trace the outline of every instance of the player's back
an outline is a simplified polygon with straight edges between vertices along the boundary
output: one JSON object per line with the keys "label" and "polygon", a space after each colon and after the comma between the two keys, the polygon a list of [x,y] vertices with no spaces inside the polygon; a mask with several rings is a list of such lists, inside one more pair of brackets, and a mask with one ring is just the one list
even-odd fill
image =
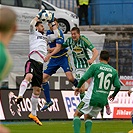
{"label": "player's back", "polygon": [[91,102],[92,105],[94,106],[98,106],[103,107],[107,102],[107,98],[111,89],[112,86],[120,88],[120,84],[117,72],[114,68],[107,64],[103,63],[100,63],[92,65],[91,69],[88,70],[92,71],[94,79],[93,79],[94,81],[92,89]]}

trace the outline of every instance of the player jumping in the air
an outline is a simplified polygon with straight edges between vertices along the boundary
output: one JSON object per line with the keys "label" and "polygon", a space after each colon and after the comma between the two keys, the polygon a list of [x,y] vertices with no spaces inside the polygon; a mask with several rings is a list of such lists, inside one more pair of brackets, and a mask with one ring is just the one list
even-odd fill
{"label": "player jumping in the air", "polygon": [[[19,104],[22,100],[25,92],[30,81],[33,89],[33,92],[31,98],[32,110],[30,114],[29,113],[29,118],[30,118],[35,121],[38,125],[42,125],[42,124],[37,117],[37,113],[36,109],[38,104],[38,99],[41,92],[41,88],[43,73],[43,66],[44,60],[47,54],[47,40],[55,40],[58,36],[58,31],[56,26],[54,22],[53,21],[54,17],[53,13],[51,19],[48,20],[51,21],[51,25],[53,25],[53,28],[54,34],[48,36],[44,36],[44,27],[42,23],[43,22],[38,19],[45,19],[43,18],[42,17],[43,13],[45,14],[46,12],[45,10],[41,10],[37,15],[31,22],[30,24],[30,28],[29,33],[30,33],[29,38],[30,51],[29,56],[29,60],[26,62],[25,67],[25,72],[24,79],[21,83],[19,90],[18,98],[16,100],[17,103]],[[49,17],[48,14],[47,16]]]}

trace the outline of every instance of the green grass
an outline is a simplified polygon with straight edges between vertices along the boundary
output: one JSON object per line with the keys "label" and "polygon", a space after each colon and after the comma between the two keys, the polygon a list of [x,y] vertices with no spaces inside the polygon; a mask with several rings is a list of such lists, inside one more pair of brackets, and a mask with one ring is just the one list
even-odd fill
{"label": "green grass", "polygon": [[[13,122],[5,123],[3,124],[11,130],[11,133],[73,133],[72,121],[43,121],[43,126],[39,126],[37,125],[33,122]],[[90,133],[126,133],[133,128],[130,120],[97,120],[93,120],[92,132]],[[81,133],[85,133],[84,126],[84,122],[82,119],[82,122]]]}

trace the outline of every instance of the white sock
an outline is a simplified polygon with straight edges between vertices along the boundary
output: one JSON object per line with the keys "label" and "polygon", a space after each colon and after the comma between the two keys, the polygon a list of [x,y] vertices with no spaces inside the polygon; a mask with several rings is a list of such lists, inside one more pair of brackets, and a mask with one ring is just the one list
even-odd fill
{"label": "white sock", "polygon": [[32,93],[31,101],[32,107],[32,109],[31,114],[35,116],[37,116],[37,112],[36,114],[37,111],[36,110],[38,105],[38,101],[39,95],[35,95]]}
{"label": "white sock", "polygon": [[26,90],[29,83],[30,82],[24,79],[21,83],[20,87],[19,88],[19,95],[17,96],[22,96],[22,98]]}

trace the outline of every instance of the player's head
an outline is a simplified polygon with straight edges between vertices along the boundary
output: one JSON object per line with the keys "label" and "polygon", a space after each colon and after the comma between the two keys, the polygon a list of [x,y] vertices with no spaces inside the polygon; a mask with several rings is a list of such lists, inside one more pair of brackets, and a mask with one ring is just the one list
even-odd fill
{"label": "player's head", "polygon": [[0,10],[0,40],[3,35],[5,37],[7,34],[9,41],[11,39],[14,34],[14,32],[15,32],[17,28],[16,19],[16,14],[12,9],[5,7],[1,7]]}
{"label": "player's head", "polygon": [[108,51],[106,50],[102,50],[100,54],[100,59],[99,57],[100,61],[106,61],[108,63],[110,59],[110,56]]}
{"label": "player's head", "polygon": [[74,41],[78,41],[78,40],[80,37],[80,29],[77,27],[73,27],[71,30],[71,36]]}
{"label": "player's head", "polygon": [[[51,23],[48,22],[48,25],[51,31],[53,30]],[[58,27],[58,21],[55,17],[54,20],[54,21],[57,27]]]}
{"label": "player's head", "polygon": [[39,20],[39,22],[38,20],[35,26],[37,31],[43,34],[44,34],[44,24],[43,26],[42,21]]}

